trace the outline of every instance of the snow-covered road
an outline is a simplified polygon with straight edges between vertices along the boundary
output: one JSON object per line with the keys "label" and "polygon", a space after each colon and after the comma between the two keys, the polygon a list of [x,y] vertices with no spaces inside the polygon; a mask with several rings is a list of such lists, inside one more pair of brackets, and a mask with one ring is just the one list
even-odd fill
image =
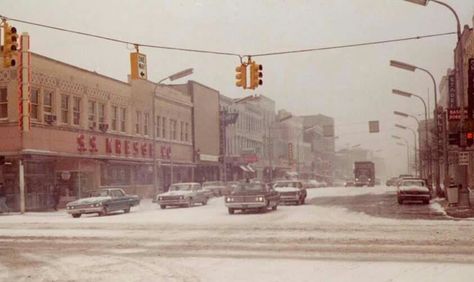
{"label": "snow-covered road", "polygon": [[[147,200],[128,214],[119,214],[102,217],[92,215],[74,219],[62,212],[28,213],[24,215],[0,216],[0,281],[73,281],[77,280],[152,281],[402,281],[472,281],[474,274],[474,220],[452,220],[444,215],[438,203],[434,200],[429,206],[417,205],[398,206],[389,204],[396,201],[394,188],[378,187],[373,188],[329,188],[308,190],[309,204],[302,206],[280,206],[278,210],[261,214],[228,214],[222,198],[211,199],[208,205],[189,208],[173,208],[164,210]],[[436,219],[417,219],[415,212],[423,212],[428,215],[436,214]],[[399,215],[391,218],[395,211]]]}

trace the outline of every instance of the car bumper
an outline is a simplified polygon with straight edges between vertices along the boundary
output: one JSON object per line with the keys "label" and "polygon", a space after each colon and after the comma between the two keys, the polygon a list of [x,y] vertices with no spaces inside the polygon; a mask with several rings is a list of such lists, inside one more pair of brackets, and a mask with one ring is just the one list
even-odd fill
{"label": "car bumper", "polygon": [[422,201],[429,200],[431,199],[431,196],[428,194],[398,194],[398,198],[404,200]]}
{"label": "car bumper", "polygon": [[280,198],[280,202],[284,203],[295,202],[299,201],[300,200],[300,196],[298,195],[293,195],[289,196],[281,196]]}
{"label": "car bumper", "polygon": [[155,202],[159,205],[167,205],[171,206],[175,205],[177,206],[182,205],[186,205],[190,202],[186,199],[178,199],[174,200],[158,200]]}
{"label": "car bumper", "polygon": [[67,213],[70,214],[83,214],[94,213],[98,213],[103,211],[103,207],[101,206],[97,207],[80,208],[74,209],[67,209]]}
{"label": "car bumper", "polygon": [[266,207],[266,203],[264,202],[247,202],[243,203],[225,203],[226,207],[236,209],[245,209],[250,208],[248,209],[255,208],[259,208]]}

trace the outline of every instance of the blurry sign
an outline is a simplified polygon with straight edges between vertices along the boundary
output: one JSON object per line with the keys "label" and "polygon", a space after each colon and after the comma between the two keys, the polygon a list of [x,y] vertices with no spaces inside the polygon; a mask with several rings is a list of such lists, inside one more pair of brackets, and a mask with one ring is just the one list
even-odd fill
{"label": "blurry sign", "polygon": [[[456,108],[449,108],[448,111],[448,120],[451,121],[456,120],[460,120],[461,116],[461,111],[459,107],[454,107]],[[464,112],[465,116],[467,117],[468,112],[466,108],[465,107]]]}
{"label": "blurry sign", "polygon": [[456,87],[456,78],[454,74],[448,76],[448,91],[449,95],[448,108],[456,108],[457,106]]}
{"label": "blurry sign", "polygon": [[369,133],[378,133],[379,131],[379,121],[369,121]]}
{"label": "blurry sign", "polygon": [[468,104],[469,114],[469,118],[472,118],[472,114],[474,110],[474,58],[470,58],[468,62],[468,89],[467,87],[468,95]]}
{"label": "blurry sign", "polygon": [[469,164],[469,152],[465,151],[460,151],[458,154],[458,164],[464,166],[470,165]]}

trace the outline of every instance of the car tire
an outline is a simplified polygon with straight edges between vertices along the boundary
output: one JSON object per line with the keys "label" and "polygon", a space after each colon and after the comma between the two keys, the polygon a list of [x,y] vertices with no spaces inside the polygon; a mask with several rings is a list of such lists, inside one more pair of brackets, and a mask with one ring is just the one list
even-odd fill
{"label": "car tire", "polygon": [[78,213],[79,214],[72,214],[73,219],[74,218],[77,218],[81,217],[82,214]]}
{"label": "car tire", "polygon": [[430,204],[430,200],[425,200],[424,199],[423,204],[428,205]]}
{"label": "car tire", "polygon": [[273,207],[272,205],[272,209],[273,211],[277,210],[278,205],[274,205]]}
{"label": "car tire", "polygon": [[108,211],[106,206],[104,206],[102,211],[100,213],[99,211],[99,216],[104,216],[108,215]]}
{"label": "car tire", "polygon": [[228,213],[230,214],[234,214],[235,210],[232,208],[228,208]]}
{"label": "car tire", "polygon": [[131,209],[130,205],[128,208],[124,209],[124,213],[129,213]]}
{"label": "car tire", "polygon": [[397,199],[399,205],[402,205],[403,204],[403,200],[400,198]]}
{"label": "car tire", "polygon": [[161,210],[162,209],[166,209],[167,206],[165,205],[160,205]]}
{"label": "car tire", "polygon": [[203,200],[202,205],[207,205],[208,199],[207,198]]}

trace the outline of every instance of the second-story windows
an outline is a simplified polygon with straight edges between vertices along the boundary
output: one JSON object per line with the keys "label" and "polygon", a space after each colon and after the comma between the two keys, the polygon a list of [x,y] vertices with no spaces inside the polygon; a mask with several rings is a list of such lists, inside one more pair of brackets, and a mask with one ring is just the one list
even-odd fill
{"label": "second-story windows", "polygon": [[7,88],[1,88],[0,91],[0,118],[7,118],[8,116],[8,105],[7,92]]}
{"label": "second-story windows", "polygon": [[80,124],[81,106],[81,98],[79,97],[73,97],[73,125],[78,125]]}
{"label": "second-story windows", "polygon": [[46,90],[44,91],[43,100],[43,112],[51,114],[53,112],[52,108],[53,104],[53,92],[51,91]]}
{"label": "second-story windows", "polygon": [[149,113],[145,113],[144,116],[144,129],[143,131],[144,135],[148,135],[149,133],[148,134],[149,124]]}
{"label": "second-story windows", "polygon": [[118,122],[118,107],[116,106],[112,106],[111,113],[111,130],[116,131],[117,131],[118,127],[117,128]]}
{"label": "second-story windows", "polygon": [[70,99],[69,95],[67,95],[63,94],[62,96],[61,94],[61,122],[67,124],[69,121],[69,109]]}
{"label": "second-story windows", "polygon": [[30,117],[33,119],[38,119],[39,111],[38,113],[39,101],[39,89],[32,89],[30,97],[30,101],[31,107]]}
{"label": "second-story windows", "polygon": [[121,108],[120,113],[120,128],[121,132],[125,132],[126,130],[126,108]]}
{"label": "second-story windows", "polygon": [[141,132],[142,116],[142,115],[141,111],[136,111],[136,115],[135,132],[136,134],[140,134]]}
{"label": "second-story windows", "polygon": [[170,139],[173,140],[177,140],[177,121],[173,119],[170,119]]}
{"label": "second-story windows", "polygon": [[166,126],[167,122],[166,124],[167,119],[164,117],[162,117],[162,138],[166,138],[167,137],[166,130]]}
{"label": "second-story windows", "polygon": [[105,123],[105,104],[103,103],[98,103],[98,120],[99,124],[101,124]]}
{"label": "second-story windows", "polygon": [[89,128],[93,128],[96,127],[96,102],[94,101],[89,100],[88,103],[88,114]]}
{"label": "second-story windows", "polygon": [[161,118],[160,116],[156,116],[156,137],[158,137],[158,139],[161,135]]}

